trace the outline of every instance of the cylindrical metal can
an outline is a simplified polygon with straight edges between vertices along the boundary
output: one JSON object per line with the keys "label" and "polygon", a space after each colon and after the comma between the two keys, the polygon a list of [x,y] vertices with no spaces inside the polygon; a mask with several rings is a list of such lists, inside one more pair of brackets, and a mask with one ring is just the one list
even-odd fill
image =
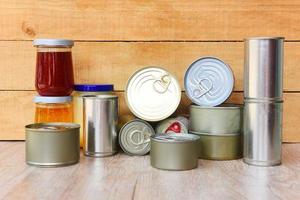
{"label": "cylindrical metal can", "polygon": [[179,116],[175,118],[171,118],[164,120],[157,125],[156,128],[156,134],[169,133],[188,133],[188,119],[182,116]]}
{"label": "cylindrical metal can", "polygon": [[151,136],[151,144],[150,157],[151,165],[156,168],[167,170],[188,170],[196,168],[198,165],[198,144],[199,136],[184,133],[178,134],[172,133],[170,134],[158,134]]}
{"label": "cylindrical metal can", "polygon": [[244,98],[253,98],[273,100],[282,100],[283,82],[283,47],[284,37],[256,37],[254,38],[249,38],[245,40],[245,55],[244,78]]}
{"label": "cylindrical metal can", "polygon": [[42,167],[53,167],[64,166],[74,164],[79,162],[80,155],[79,136],[79,131],[80,127],[78,124],[70,123],[37,123],[25,126],[26,134],[26,160],[27,164]]}
{"label": "cylindrical metal can", "polygon": [[244,108],[244,161],[249,164],[262,166],[266,166],[279,165],[281,162],[281,143],[282,121],[282,112],[283,102],[266,102],[260,101],[249,100],[245,101]]}
{"label": "cylindrical metal can", "polygon": [[117,132],[118,110],[118,97],[114,95],[96,95],[94,96],[87,96],[83,97],[83,125],[84,123],[83,132],[84,136],[83,139],[84,145],[83,147],[85,155],[95,157],[103,157],[112,155],[117,152]]}

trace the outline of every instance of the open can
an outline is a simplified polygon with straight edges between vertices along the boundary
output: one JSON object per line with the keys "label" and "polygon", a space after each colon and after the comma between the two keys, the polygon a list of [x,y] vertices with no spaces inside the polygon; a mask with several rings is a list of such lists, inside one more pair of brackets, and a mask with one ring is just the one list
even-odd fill
{"label": "open can", "polygon": [[26,164],[33,165],[43,167],[55,167],[69,165],[74,164],[79,162],[80,155],[80,151],[79,132],[80,127],[78,124],[70,123],[37,123],[25,126],[26,136]]}

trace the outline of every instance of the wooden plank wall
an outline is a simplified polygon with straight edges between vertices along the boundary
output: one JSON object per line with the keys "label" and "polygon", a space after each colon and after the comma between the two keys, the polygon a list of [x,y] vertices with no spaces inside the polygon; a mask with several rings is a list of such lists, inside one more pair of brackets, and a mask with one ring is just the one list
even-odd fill
{"label": "wooden plank wall", "polygon": [[[0,140],[19,140],[24,139],[24,125],[33,122],[34,106],[32,99],[35,94],[34,88],[35,50],[32,46],[32,40],[36,38],[70,38],[76,41],[73,51],[76,83],[113,83],[121,100],[121,114],[130,113],[123,99],[125,83],[130,75],[137,69],[147,66],[159,66],[164,67],[177,76],[183,89],[183,78],[185,70],[195,59],[205,56],[216,56],[228,63],[233,69],[235,77],[235,85],[234,92],[228,101],[242,103],[243,79],[243,38],[251,36],[282,36],[286,37],[285,50],[284,83],[284,118],[283,141],[288,142],[300,142],[300,126],[298,122],[300,115],[300,70],[298,66],[300,62],[300,27],[300,2],[291,0],[282,1],[276,0],[256,0],[250,1],[224,0],[194,0],[186,1],[172,0],[147,1],[133,0],[95,1],[89,0],[41,1],[1,0],[0,5],[0,63],[0,93],[1,97],[0,122]],[[184,91],[182,101],[177,113],[187,113],[190,102],[184,95]]]}

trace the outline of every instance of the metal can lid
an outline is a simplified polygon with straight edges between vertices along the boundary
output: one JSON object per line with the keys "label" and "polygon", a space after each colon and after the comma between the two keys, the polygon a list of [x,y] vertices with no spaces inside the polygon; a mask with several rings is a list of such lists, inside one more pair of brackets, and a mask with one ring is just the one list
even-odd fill
{"label": "metal can lid", "polygon": [[124,152],[130,155],[143,155],[147,154],[150,150],[150,136],[155,134],[154,130],[153,129],[150,124],[142,120],[136,119],[125,124],[121,129],[119,135],[119,143]]}
{"label": "metal can lid", "polygon": [[36,39],[34,40],[33,41],[33,46],[52,46],[56,47],[61,46],[72,46],[74,45],[74,41],[73,40],[61,39]]}
{"label": "metal can lid", "polygon": [[64,103],[69,102],[73,99],[72,98],[71,96],[35,96],[34,101],[36,103]]}
{"label": "metal can lid", "polygon": [[191,99],[192,102],[198,105],[203,106],[216,106],[222,103],[229,97],[232,92],[234,84],[234,79],[232,71],[229,66],[219,59],[212,57],[205,57],[197,60],[190,65],[185,74],[184,80],[184,84],[187,96]]}
{"label": "metal can lid", "polygon": [[74,85],[74,87],[75,92],[76,91],[85,92],[109,92],[114,90],[114,85],[112,84],[78,84]]}
{"label": "metal can lid", "polygon": [[66,131],[72,129],[79,129],[80,127],[80,125],[75,123],[62,123],[58,122],[56,123],[36,123],[27,125],[24,127],[28,130],[32,130],[40,132],[53,132],[51,131],[57,132]]}
{"label": "metal can lid", "polygon": [[173,133],[167,133],[165,134],[158,134],[151,136],[151,139],[155,141],[167,143],[180,143],[193,142],[198,140],[201,138],[198,136],[193,134],[183,133],[179,134]]}
{"label": "metal can lid", "polygon": [[146,67],[134,73],[127,83],[125,96],[126,102],[129,108],[134,115],[144,120],[149,121],[159,121],[164,119],[170,116],[177,108],[180,102],[181,98],[181,90],[177,80],[174,76],[165,70],[161,68],[157,67]]}

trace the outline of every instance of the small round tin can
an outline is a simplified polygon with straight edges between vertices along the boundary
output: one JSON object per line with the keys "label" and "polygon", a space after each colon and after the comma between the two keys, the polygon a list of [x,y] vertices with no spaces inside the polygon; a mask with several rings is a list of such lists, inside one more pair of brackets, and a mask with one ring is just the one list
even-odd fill
{"label": "small round tin can", "polygon": [[232,92],[234,84],[234,79],[232,71],[230,67],[221,60],[217,58],[211,57],[204,57],[197,60],[190,65],[185,74],[184,81],[185,90],[187,95],[192,102],[198,105],[203,106],[215,106],[219,105],[225,101],[229,97]]}
{"label": "small round tin can", "polygon": [[205,107],[194,105],[190,105],[190,119],[189,130],[192,132],[196,132],[210,134],[214,135],[215,134],[233,134],[240,133],[242,129],[243,109],[243,105],[233,104],[223,104],[216,107]]}
{"label": "small round tin can", "polygon": [[150,150],[150,136],[155,134],[155,132],[150,124],[145,121],[139,119],[135,119],[131,121],[130,121],[124,125],[121,129],[119,133],[119,142],[120,146],[125,153],[129,155],[136,155],[141,156],[147,154]]}
{"label": "small round tin can", "polygon": [[169,133],[188,133],[188,119],[182,116],[180,116],[175,118],[171,118],[161,121],[156,127],[156,134]]}
{"label": "small round tin can", "polygon": [[33,165],[43,167],[55,167],[69,165],[74,164],[79,162],[80,154],[80,148],[79,131],[80,127],[78,124],[70,123],[37,123],[25,126],[26,136],[26,164]]}
{"label": "small round tin can", "polygon": [[188,170],[196,168],[198,165],[198,144],[199,136],[184,133],[178,134],[170,133],[172,134],[158,134],[151,136],[151,147],[150,156],[151,166],[159,169],[170,170]]}
{"label": "small round tin can", "polygon": [[128,106],[132,113],[139,118],[144,120],[153,122],[158,121],[165,119],[175,112],[180,102],[181,98],[181,90],[177,80],[172,74],[161,68],[157,67],[146,67],[134,73],[128,81],[125,90],[125,99]]}
{"label": "small round tin can", "polygon": [[241,134],[221,135],[214,135],[203,133],[192,133],[199,136],[200,136],[198,147],[199,153],[199,159],[220,160],[230,160],[242,158],[242,136]]}

